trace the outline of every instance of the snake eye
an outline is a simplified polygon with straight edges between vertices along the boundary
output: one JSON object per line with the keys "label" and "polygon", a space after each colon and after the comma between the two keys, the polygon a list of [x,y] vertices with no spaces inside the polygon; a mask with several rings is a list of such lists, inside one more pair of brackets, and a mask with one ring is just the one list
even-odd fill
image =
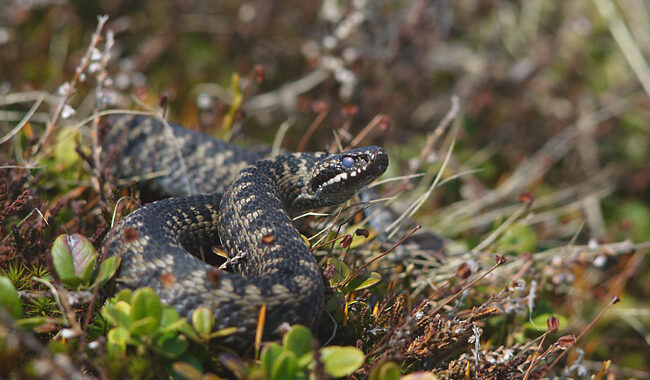
{"label": "snake eye", "polygon": [[354,166],[355,162],[353,158],[349,156],[347,156],[342,159],[342,163],[345,168],[351,168]]}

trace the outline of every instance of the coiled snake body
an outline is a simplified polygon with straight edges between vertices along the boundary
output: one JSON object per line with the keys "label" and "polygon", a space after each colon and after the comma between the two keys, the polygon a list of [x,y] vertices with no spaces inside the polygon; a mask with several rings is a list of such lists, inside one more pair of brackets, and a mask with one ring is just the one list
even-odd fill
{"label": "coiled snake body", "polygon": [[[320,268],[290,218],[307,210],[342,203],[351,197],[356,191],[381,175],[388,165],[388,158],[383,149],[376,147],[359,148],[340,154],[316,153],[294,153],[256,161],[256,154],[172,124],[166,125],[151,117],[125,115],[112,118],[110,131],[104,139],[104,147],[114,155],[114,168],[124,177],[166,170],[168,174],[152,179],[150,188],[172,195],[181,194],[188,190],[211,194],[173,197],[148,204],[124,218],[110,231],[104,243],[104,255],[121,255],[122,262],[117,282],[128,288],[151,286],[165,303],[174,307],[182,316],[189,316],[196,307],[209,307],[215,315],[215,329],[237,326],[237,332],[228,339],[239,346],[252,342],[262,304],[266,306],[265,331],[271,332],[284,322],[314,326],[323,307],[324,289]],[[232,261],[233,272],[220,271],[198,258],[209,254],[221,242]]]}

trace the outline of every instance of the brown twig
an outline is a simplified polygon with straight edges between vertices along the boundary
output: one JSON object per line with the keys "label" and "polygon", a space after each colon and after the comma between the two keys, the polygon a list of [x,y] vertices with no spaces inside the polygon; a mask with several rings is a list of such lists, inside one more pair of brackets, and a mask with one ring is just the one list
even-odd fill
{"label": "brown twig", "polygon": [[481,280],[497,268],[505,263],[505,261],[498,260],[493,266],[480,276],[465,286],[455,294],[443,302],[438,305],[434,310],[429,313],[429,315],[433,315],[439,312],[443,307],[459,297],[468,289],[472,287]]}
{"label": "brown twig", "polygon": [[101,32],[108,20],[108,16],[97,16],[98,24],[96,29],[91,38],[91,41],[85,53],[76,69],[75,73],[71,81],[64,86],[63,90],[62,99],[58,104],[51,118],[47,123],[45,132],[38,142],[33,148],[32,153],[33,157],[38,155],[43,149],[51,144],[54,132],[58,129],[57,123],[68,101],[75,91],[75,89],[88,67],[92,53],[101,39]]}
{"label": "brown twig", "polygon": [[596,317],[591,320],[575,339],[572,345],[562,352],[544,371],[538,378],[543,378],[549,370],[553,368],[569,351],[580,339],[586,332],[590,330],[593,326],[611,306],[620,301],[619,296],[614,296],[606,306],[600,311]]}
{"label": "brown twig", "polygon": [[315,131],[322,123],[328,114],[330,109],[324,104],[323,104],[317,116],[314,120],[310,125],[298,144],[297,151],[300,152],[304,151],[305,147],[306,147],[307,143]]}
{"label": "brown twig", "polygon": [[[103,188],[103,177],[101,171],[101,156],[102,148],[99,139],[100,117],[95,117],[91,131],[91,144],[93,164],[92,172],[93,172],[92,182],[95,189],[100,195],[102,202],[106,203],[105,192]],[[108,62],[111,56],[110,52],[114,44],[113,32],[110,29],[106,34],[106,38],[103,51],[99,65],[99,74],[97,75],[96,82],[94,108],[94,114],[98,114],[102,107],[104,95],[104,85],[108,75],[107,68]]]}
{"label": "brown twig", "polygon": [[536,349],[533,353],[531,357],[531,361],[525,374],[523,380],[528,380],[530,376],[532,370],[543,357],[545,357],[548,352],[550,352],[550,347],[542,354],[538,356],[537,354],[541,349],[545,340],[549,333],[556,332],[559,325],[559,322],[556,317],[552,316],[547,320],[547,328],[540,341]]}
{"label": "brown twig", "polygon": [[349,144],[348,149],[356,147],[374,128],[382,123],[385,123],[387,119],[387,115],[379,114],[374,117],[354,138]]}
{"label": "brown twig", "polygon": [[372,259],[358,268],[344,281],[341,287],[344,287],[353,279],[364,269],[371,264],[385,256],[391,252],[405,241],[421,228],[421,226],[417,225],[405,236],[401,240],[395,244],[389,249],[383,253],[376,257]]}

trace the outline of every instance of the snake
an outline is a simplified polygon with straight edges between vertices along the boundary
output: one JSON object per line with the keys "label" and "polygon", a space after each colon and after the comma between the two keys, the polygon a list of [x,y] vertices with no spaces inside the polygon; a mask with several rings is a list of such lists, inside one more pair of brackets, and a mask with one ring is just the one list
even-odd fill
{"label": "snake", "polygon": [[[111,117],[106,124],[106,131],[101,139],[105,160],[118,177],[129,178],[136,176],[154,191],[171,196],[145,205],[120,220],[108,233],[102,245],[104,257],[118,256],[122,259],[116,281],[119,288],[151,287],[163,303],[174,308],[181,316],[188,317],[199,307],[209,308],[214,316],[214,331],[233,327],[235,332],[225,338],[224,342],[235,347],[245,347],[253,342],[263,308],[265,337],[274,337],[285,323],[303,325],[314,329],[324,305],[325,287],[320,267],[292,219],[309,210],[341,204],[386,171],[389,160],[384,148],[373,146],[352,149],[338,154],[319,152],[283,154],[268,158],[263,155],[152,116],[125,114]],[[221,270],[205,260],[220,245],[228,256],[227,270]]]}

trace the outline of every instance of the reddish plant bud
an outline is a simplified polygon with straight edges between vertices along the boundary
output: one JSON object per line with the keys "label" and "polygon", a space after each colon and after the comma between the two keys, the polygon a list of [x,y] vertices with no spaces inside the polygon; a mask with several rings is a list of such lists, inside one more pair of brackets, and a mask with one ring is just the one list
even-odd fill
{"label": "reddish plant bud", "polygon": [[334,274],[336,267],[335,269],[335,265],[331,264],[330,264],[324,269],[323,273],[323,277],[327,280],[331,280]]}
{"label": "reddish plant bud", "polygon": [[567,335],[560,337],[557,342],[558,345],[561,349],[566,350],[570,348],[576,343],[576,339],[574,335]]}
{"label": "reddish plant bud", "polygon": [[340,243],[340,246],[344,248],[348,248],[352,242],[352,237],[350,234],[346,234],[343,238]]}
{"label": "reddish plant bud", "polygon": [[620,221],[619,228],[620,228],[622,232],[629,232],[632,230],[633,226],[633,224],[627,219],[623,219]]}
{"label": "reddish plant bud", "polygon": [[164,94],[160,96],[159,101],[159,106],[164,109],[166,108],[168,104],[168,100],[169,100],[167,95],[165,94]]}
{"label": "reddish plant bud", "polygon": [[314,112],[318,113],[327,112],[328,108],[328,106],[325,102],[321,101],[313,101],[311,104],[311,108]]}
{"label": "reddish plant bud", "polygon": [[261,83],[264,81],[265,77],[265,72],[264,68],[260,65],[256,65],[254,68],[254,73],[255,79],[257,83]]}
{"label": "reddish plant bud", "polygon": [[378,127],[380,131],[385,131],[389,128],[391,121],[389,117],[385,115],[381,115],[378,123]]}
{"label": "reddish plant bud", "polygon": [[523,203],[529,204],[533,202],[534,198],[532,194],[530,193],[521,193],[519,196],[519,201]]}
{"label": "reddish plant bud", "polygon": [[553,333],[557,332],[559,328],[560,323],[558,319],[555,316],[551,315],[547,320],[547,328],[548,332]]}
{"label": "reddish plant bud", "polygon": [[467,279],[472,273],[472,271],[469,265],[465,263],[463,263],[458,267],[456,277],[460,279]]}
{"label": "reddish plant bud", "polygon": [[366,229],[360,229],[360,228],[355,230],[355,234],[358,236],[362,236],[366,238],[370,237],[369,236],[369,231]]}
{"label": "reddish plant bud", "polygon": [[344,105],[342,109],[342,113],[346,116],[350,116],[355,115],[358,111],[358,106],[353,104],[346,104],[348,105]]}

